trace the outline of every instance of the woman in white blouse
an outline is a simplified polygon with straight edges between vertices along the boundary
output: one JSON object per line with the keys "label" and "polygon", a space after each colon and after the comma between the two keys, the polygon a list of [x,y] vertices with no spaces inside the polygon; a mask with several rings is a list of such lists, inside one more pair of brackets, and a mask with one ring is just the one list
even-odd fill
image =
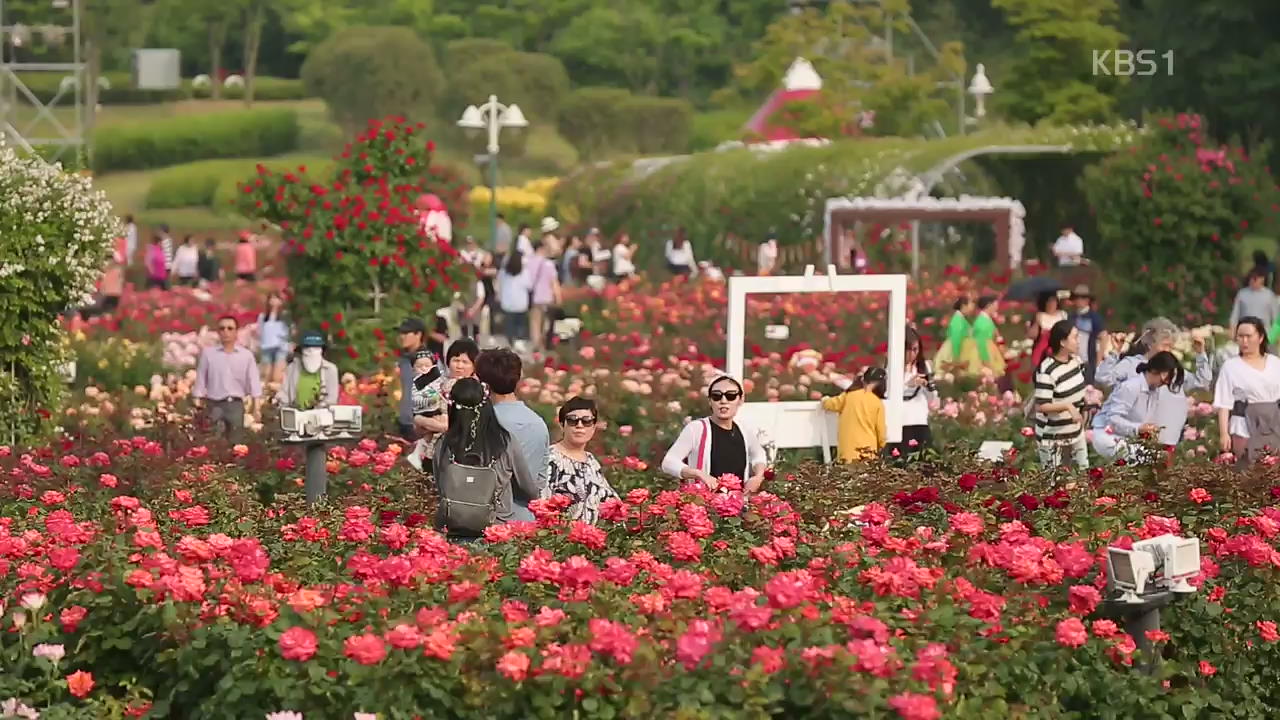
{"label": "woman in white blouse", "polygon": [[1136,366],[1134,375],[1115,387],[1093,419],[1091,426],[1093,448],[1101,455],[1108,458],[1119,456],[1132,460],[1140,449],[1139,440],[1143,438],[1154,439],[1161,429],[1158,415],[1161,388],[1166,388],[1180,395],[1186,372],[1172,352],[1162,351]]}
{"label": "woman in white blouse", "polygon": [[612,274],[616,280],[623,280],[635,274],[636,270],[632,257],[634,251],[630,243],[629,235],[624,231],[617,235],[616,243],[612,250]]}
{"label": "woman in white blouse", "polygon": [[742,384],[735,378],[725,375],[713,381],[707,390],[712,415],[687,424],[666,454],[662,463],[662,471],[675,478],[687,481],[699,481],[715,491],[724,475],[733,475],[743,480],[745,491],[752,492],[760,490],[767,467],[767,456],[755,431],[739,424],[735,419],[744,402],[745,393]]}
{"label": "woman in white blouse", "polygon": [[691,245],[687,239],[685,231],[683,227],[677,229],[673,237],[667,241],[665,251],[668,268],[673,275],[690,276],[696,272],[696,263]]}
{"label": "woman in white blouse", "polygon": [[904,457],[921,452],[931,443],[931,432],[929,424],[930,406],[938,397],[931,366],[925,358],[921,337],[914,328],[907,328],[905,345],[904,384],[904,399],[902,414],[902,441],[887,446],[884,451],[892,457]]}
{"label": "woman in white blouse", "polygon": [[1219,439],[1222,452],[1234,454],[1243,465],[1255,461],[1269,449],[1274,451],[1280,448],[1280,358],[1270,354],[1264,323],[1257,317],[1245,317],[1238,321],[1235,338],[1240,350],[1239,356],[1226,361],[1222,367],[1215,387],[1213,404],[1218,413]]}

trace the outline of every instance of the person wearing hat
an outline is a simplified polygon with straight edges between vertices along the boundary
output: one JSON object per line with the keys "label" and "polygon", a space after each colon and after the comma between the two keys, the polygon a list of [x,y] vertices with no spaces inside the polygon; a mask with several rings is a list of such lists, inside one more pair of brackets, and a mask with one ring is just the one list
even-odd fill
{"label": "person wearing hat", "polygon": [[419,433],[415,426],[413,407],[413,382],[415,374],[413,366],[415,356],[420,351],[427,350],[426,340],[427,326],[420,317],[407,317],[397,328],[401,355],[398,361],[398,367],[401,383],[401,395],[398,408],[398,424],[401,437],[407,440],[416,440]]}
{"label": "person wearing hat", "polygon": [[758,252],[758,276],[767,276],[772,275],[776,266],[778,258],[778,245],[775,233],[770,233],[765,240],[760,246]]}
{"label": "person wearing hat", "polygon": [[548,216],[541,221],[542,244],[548,251],[548,256],[552,258],[558,258],[563,250],[563,242],[556,236],[555,232],[559,229],[560,225],[556,219]]}
{"label": "person wearing hat", "polygon": [[1079,357],[1084,367],[1086,383],[1093,384],[1099,361],[1099,341],[1105,331],[1102,315],[1093,308],[1094,299],[1087,285],[1081,284],[1074,289],[1071,298],[1075,308],[1074,322],[1079,334]]}
{"label": "person wearing hat", "polygon": [[283,383],[277,398],[279,406],[307,410],[337,405],[340,386],[338,370],[335,364],[325,359],[323,354],[327,345],[324,335],[317,331],[308,331],[303,334],[299,343],[299,349],[286,368]]}

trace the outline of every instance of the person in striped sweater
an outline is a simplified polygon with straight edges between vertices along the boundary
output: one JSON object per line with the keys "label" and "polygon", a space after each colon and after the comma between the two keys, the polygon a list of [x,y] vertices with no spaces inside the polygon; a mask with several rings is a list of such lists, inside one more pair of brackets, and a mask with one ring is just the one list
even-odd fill
{"label": "person in striped sweater", "polygon": [[1085,440],[1083,415],[1086,383],[1084,368],[1078,357],[1079,335],[1073,320],[1061,320],[1053,325],[1049,332],[1048,353],[1036,370],[1034,391],[1035,423],[1039,461],[1046,467],[1057,467],[1069,464],[1081,469],[1088,468],[1088,447]]}

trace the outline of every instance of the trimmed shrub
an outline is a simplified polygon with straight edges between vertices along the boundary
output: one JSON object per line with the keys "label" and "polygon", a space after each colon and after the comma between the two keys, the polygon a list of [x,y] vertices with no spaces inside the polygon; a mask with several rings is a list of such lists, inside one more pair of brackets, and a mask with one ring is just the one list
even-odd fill
{"label": "trimmed shrub", "polygon": [[559,115],[559,125],[561,132],[578,150],[584,159],[598,158],[608,152],[626,152],[632,150],[634,146],[631,135],[631,125],[625,114],[625,105],[631,98],[630,93],[623,89],[599,87],[588,87],[575,90],[567,96],[561,107]]}
{"label": "trimmed shrub", "polygon": [[294,155],[261,161],[238,159],[201,161],[167,168],[154,174],[145,201],[145,207],[151,210],[209,206],[222,211],[229,210],[235,199],[236,183],[254,171],[257,164],[279,172],[297,170],[300,165],[317,177],[327,177],[334,163],[330,159],[320,156]]}
{"label": "trimmed shrub", "polygon": [[645,96],[632,96],[623,103],[621,110],[622,116],[630,127],[632,149],[642,154],[660,154],[683,153],[688,150],[692,130],[693,108],[689,102],[682,99]]}
{"label": "trimmed shrub", "polygon": [[0,326],[0,427],[5,443],[31,441],[60,421],[64,384],[58,370],[68,359],[65,334],[57,318],[69,307],[80,306],[98,278],[120,225],[103,193],[93,190],[89,179],[31,157],[21,157],[11,148],[0,144],[0,315],[6,319]]}
{"label": "trimmed shrub", "polygon": [[298,120],[294,111],[285,109],[262,109],[179,117],[136,123],[126,126],[104,128],[96,132],[94,140],[93,169],[98,172],[155,168],[213,158],[250,157],[280,155],[296,149],[299,132]]}
{"label": "trimmed shrub", "polygon": [[445,47],[444,64],[451,81],[456,83],[455,76],[463,71],[469,66],[490,57],[510,54],[516,51],[510,44],[503,41],[489,38],[466,38],[448,42]]}
{"label": "trimmed shrub", "polygon": [[429,110],[444,88],[444,81],[431,48],[409,29],[400,27],[357,27],[344,29],[317,46],[308,57],[302,68],[302,76],[308,91],[325,100],[334,119],[352,134],[371,120],[394,115],[414,115]]}

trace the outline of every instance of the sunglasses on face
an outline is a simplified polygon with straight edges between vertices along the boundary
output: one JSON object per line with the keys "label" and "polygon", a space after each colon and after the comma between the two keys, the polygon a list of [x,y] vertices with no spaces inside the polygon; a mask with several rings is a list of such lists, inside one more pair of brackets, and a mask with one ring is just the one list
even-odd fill
{"label": "sunglasses on face", "polygon": [[234,326],[227,326],[219,326],[219,331],[234,332],[238,329]]}
{"label": "sunglasses on face", "polygon": [[717,402],[724,401],[733,402],[739,399],[743,393],[739,391],[711,391],[709,394],[710,399]]}
{"label": "sunglasses on face", "polygon": [[590,427],[596,425],[596,418],[592,416],[570,416],[565,418],[564,425],[568,427]]}

